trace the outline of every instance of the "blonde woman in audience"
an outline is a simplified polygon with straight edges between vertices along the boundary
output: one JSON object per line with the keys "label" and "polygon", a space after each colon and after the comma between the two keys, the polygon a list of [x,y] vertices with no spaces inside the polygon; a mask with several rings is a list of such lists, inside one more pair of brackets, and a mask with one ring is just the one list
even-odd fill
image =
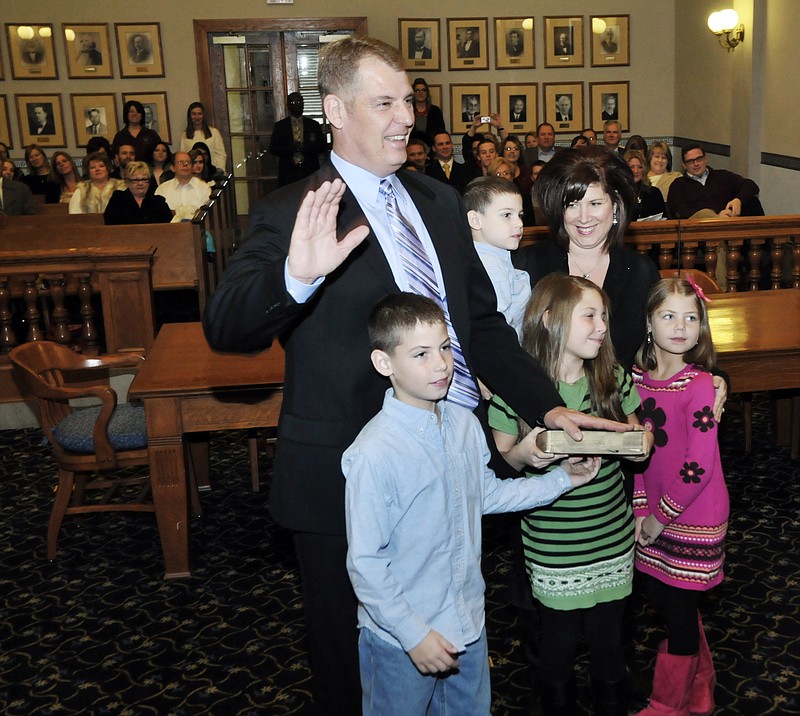
{"label": "blonde woman in audience", "polygon": [[92,213],[103,213],[114,191],[126,189],[125,181],[109,177],[112,167],[110,157],[104,151],[98,151],[88,155],[85,162],[89,178],[79,184],[69,203],[69,214]]}
{"label": "blonde woman in audience", "polygon": [[681,176],[680,172],[672,171],[672,154],[669,145],[664,142],[656,141],[650,146],[647,157],[650,166],[650,170],[648,176],[651,185],[659,189],[665,201],[667,200],[669,188],[672,182],[676,179]]}
{"label": "blonde woman in audience", "polygon": [[81,181],[81,177],[75,166],[73,159],[67,152],[58,150],[52,156],[52,160],[50,174],[50,181],[56,183],[60,188],[60,203],[69,203],[78,186]]}

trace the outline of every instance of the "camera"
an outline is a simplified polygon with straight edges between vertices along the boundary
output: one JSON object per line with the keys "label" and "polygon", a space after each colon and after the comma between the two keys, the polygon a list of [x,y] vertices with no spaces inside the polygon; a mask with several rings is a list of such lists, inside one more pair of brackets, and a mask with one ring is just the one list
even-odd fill
{"label": "camera", "polygon": [[491,121],[491,116],[481,116],[479,121],[483,124],[489,124]]}

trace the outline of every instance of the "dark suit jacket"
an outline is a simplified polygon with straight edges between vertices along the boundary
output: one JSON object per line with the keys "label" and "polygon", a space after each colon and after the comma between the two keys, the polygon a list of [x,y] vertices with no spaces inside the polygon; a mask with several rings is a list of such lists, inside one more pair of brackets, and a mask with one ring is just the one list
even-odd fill
{"label": "dark suit jacket", "polygon": [[319,169],[319,157],[326,149],[324,132],[320,124],[312,119],[303,116],[303,146],[302,150],[304,161],[303,166],[297,166],[293,160],[295,152],[293,135],[290,116],[275,122],[268,152],[278,157],[278,186],[282,187],[305,178]]}
{"label": "dark suit jacket", "polygon": [[410,53],[410,59],[432,59],[432,53],[431,49],[427,47],[423,47],[421,51],[421,57],[417,58],[416,55],[416,48],[411,48]]}
{"label": "dark suit jacket", "polygon": [[466,58],[476,58],[480,56],[480,45],[479,40],[473,40],[468,48],[464,47],[460,56]]}
{"label": "dark suit jacket", "polygon": [[[243,352],[263,350],[278,336],[286,352],[286,375],[271,499],[271,511],[279,523],[292,529],[332,535],[344,535],[344,482],[340,464],[343,451],[381,407],[388,384],[371,366],[367,327],[368,315],[380,299],[399,290],[384,254],[373,233],[327,278],[307,304],[297,304],[285,289],[284,266],[297,209],[308,185],[297,183],[263,198],[251,211],[249,236],[235,255],[208,304],[203,324],[210,344],[216,349]],[[410,194],[432,238],[443,273],[452,322],[462,344],[468,365],[530,422],[561,402],[558,392],[535,361],[520,348],[515,333],[496,310],[494,291],[473,246],[464,207],[455,190],[419,173],[401,171],[398,176]],[[337,223],[342,234],[366,218],[349,189],[343,196]],[[309,185],[337,175],[328,162],[319,173],[309,179]]]}
{"label": "dark suit jacket", "polygon": [[438,160],[434,157],[426,171],[427,175],[433,178],[452,185],[462,196],[468,183],[475,177],[472,171],[464,164],[454,161],[451,169],[450,178],[447,178],[441,165]]}
{"label": "dark suit jacket", "polygon": [[34,198],[30,188],[25,184],[21,182],[2,178],[2,213],[9,216],[38,214],[39,210],[37,202]]}
{"label": "dark suit jacket", "polygon": [[38,131],[39,127],[32,122],[29,122],[29,126],[30,134],[34,136],[43,135],[53,135],[56,133],[55,126],[52,120],[47,120],[43,127],[41,132]]}

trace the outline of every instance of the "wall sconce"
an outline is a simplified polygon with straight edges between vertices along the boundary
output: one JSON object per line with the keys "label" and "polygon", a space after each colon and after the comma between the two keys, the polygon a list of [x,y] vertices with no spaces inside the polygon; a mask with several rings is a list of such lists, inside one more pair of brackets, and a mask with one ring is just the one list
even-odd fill
{"label": "wall sconce", "polygon": [[744,38],[744,25],[739,23],[738,15],[734,9],[726,9],[711,14],[708,18],[708,26],[711,32],[717,35],[721,47],[725,48],[728,52],[732,51]]}

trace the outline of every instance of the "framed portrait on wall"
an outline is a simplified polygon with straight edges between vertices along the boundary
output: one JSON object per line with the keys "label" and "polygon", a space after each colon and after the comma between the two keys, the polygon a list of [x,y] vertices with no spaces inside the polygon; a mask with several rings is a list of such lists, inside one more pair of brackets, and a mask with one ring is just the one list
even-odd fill
{"label": "framed portrait on wall", "polygon": [[[473,123],[474,115],[488,116],[497,111],[490,106],[489,83],[485,84],[460,84],[450,85],[451,101],[451,133],[456,134],[464,134]],[[489,128],[481,125],[477,131],[485,131]]]}
{"label": "framed portrait on wall", "polygon": [[39,144],[43,147],[66,147],[61,96],[57,94],[16,94],[15,98],[21,143],[23,147],[33,143]]}
{"label": "framed portrait on wall", "polygon": [[6,33],[8,41],[12,79],[58,79],[58,73],[54,49],[53,24],[22,25],[18,24],[6,24]]}
{"label": "framed portrait on wall", "polygon": [[145,115],[143,122],[144,126],[157,132],[162,140],[168,144],[172,142],[166,92],[151,92],[147,93],[122,93],[122,104],[130,100],[139,101],[143,106]]}
{"label": "framed portrait on wall", "polygon": [[617,16],[591,16],[591,63],[592,67],[605,66],[626,66],[630,64],[630,15],[621,15]]}
{"label": "framed portrait on wall", "polygon": [[115,94],[71,94],[70,97],[76,146],[84,147],[93,136],[102,136],[111,141],[119,129]]}
{"label": "framed portrait on wall", "polygon": [[410,72],[417,71],[437,71],[441,70],[440,57],[440,21],[436,19],[398,19],[399,45],[404,58],[406,69]]}
{"label": "framed portrait on wall", "polygon": [[488,20],[484,18],[467,18],[463,19],[447,19],[448,37],[448,70],[479,69],[488,69]]}
{"label": "framed portrait on wall", "polygon": [[526,18],[495,18],[495,65],[497,69],[516,69],[523,68],[527,69],[535,67],[534,29],[534,21],[532,17]]}
{"label": "framed portrait on wall", "polygon": [[63,24],[64,44],[67,68],[69,78],[112,78],[113,74],[108,25],[104,24]]}
{"label": "framed portrait on wall", "polygon": [[583,28],[583,17],[559,16],[559,17],[544,17],[545,61],[545,67],[582,67],[584,63]]}
{"label": "framed portrait on wall", "polygon": [[538,124],[538,83],[532,83],[518,84],[505,83],[497,85],[497,103],[498,111],[503,119],[505,129],[510,133],[519,135],[535,130]]}
{"label": "framed portrait on wall", "polygon": [[553,125],[556,133],[578,134],[584,126],[583,121],[583,83],[544,83],[544,114],[545,120]]}
{"label": "framed portrait on wall", "polygon": [[0,139],[9,149],[13,149],[14,147],[11,137],[11,130],[8,112],[7,95],[0,95]]}
{"label": "framed portrait on wall", "polygon": [[138,77],[161,77],[165,76],[159,23],[138,24],[116,23],[115,28],[121,77],[125,78]]}
{"label": "framed portrait on wall", "polygon": [[629,82],[596,83],[589,83],[591,122],[592,128],[599,132],[603,130],[604,123],[609,120],[618,120],[621,125],[621,131],[625,132],[630,131],[630,111]]}

